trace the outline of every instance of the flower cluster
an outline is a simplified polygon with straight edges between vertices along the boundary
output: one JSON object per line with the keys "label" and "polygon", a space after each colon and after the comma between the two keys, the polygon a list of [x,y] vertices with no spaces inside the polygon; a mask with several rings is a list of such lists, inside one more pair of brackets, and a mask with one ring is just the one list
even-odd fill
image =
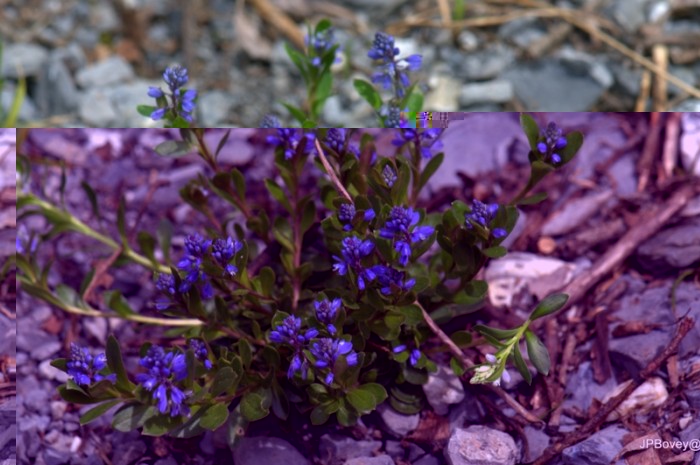
{"label": "flower cluster", "polygon": [[[482,374],[489,373],[488,377],[489,376],[498,369],[498,361],[497,357],[492,354],[486,354],[485,357],[488,363],[480,366],[476,368],[477,372]],[[494,386],[500,386],[502,380],[508,383],[511,381],[511,376],[505,368],[500,377],[493,381]]]}
{"label": "flower cluster", "polygon": [[[310,36],[306,36],[305,41],[306,44],[309,49],[309,55],[312,56],[311,64],[318,69],[321,65],[321,57],[330,49],[337,44],[334,36],[335,32],[333,28],[329,28],[319,31],[317,31]],[[336,50],[335,63],[338,63],[342,61],[340,54],[340,46]]]}
{"label": "flower cluster", "polygon": [[388,164],[383,167],[382,174],[382,178],[387,186],[387,187],[392,188],[394,184],[398,179],[396,171]]}
{"label": "flower cluster", "polygon": [[407,128],[411,127],[404,114],[408,112],[408,108],[401,109],[396,103],[391,102],[382,108],[380,115],[384,117],[384,128]]}
{"label": "flower cluster", "polygon": [[189,416],[189,407],[184,403],[188,395],[176,385],[188,376],[185,355],[174,350],[168,351],[157,345],[152,345],[148,350],[145,356],[140,359],[139,364],[146,369],[146,373],[137,374],[136,379],[147,391],[152,392],[153,399],[157,401],[158,410],[163,414],[169,413],[173,417],[181,415]]}
{"label": "flower cluster", "polygon": [[[344,225],[343,229],[346,231],[350,231],[353,227],[352,222],[356,215],[356,209],[353,203],[345,203],[340,206],[338,213],[338,218],[340,222]],[[364,211],[363,217],[364,221],[368,222],[375,218],[376,215],[373,209],[370,208]]]}
{"label": "flower cluster", "polygon": [[[422,355],[419,349],[415,348],[410,351],[409,360],[410,365],[415,367],[420,359]],[[393,352],[396,354],[402,353],[407,351],[407,345],[403,344],[394,347]]]}
{"label": "flower cluster", "polygon": [[213,289],[209,277],[201,270],[202,266],[202,261],[211,244],[212,241],[205,239],[199,234],[195,234],[187,237],[185,244],[187,255],[178,262],[177,267],[185,273],[179,288],[179,292],[188,292],[195,283],[202,283],[201,291],[203,299],[210,299],[213,295]]}
{"label": "flower cluster", "polygon": [[355,366],[358,362],[358,354],[352,350],[352,343],[344,340],[329,338],[322,338],[312,344],[310,348],[311,353],[316,360],[314,366],[319,369],[326,371],[324,381],[328,386],[332,383],[334,379],[333,367],[340,356],[344,355],[348,366]]}
{"label": "flower cluster", "polygon": [[197,96],[197,91],[193,89],[185,90],[181,88],[188,82],[188,72],[186,68],[177,65],[164,70],[163,78],[170,91],[169,93],[164,92],[160,87],[149,87],[148,96],[157,99],[158,108],[152,112],[151,117],[154,120],[159,120],[166,116],[169,111],[172,113],[173,118],[180,117],[189,122],[193,121],[193,113],[195,109],[195,100]]}
{"label": "flower cluster", "polygon": [[342,304],[341,298],[336,298],[332,300],[325,299],[321,301],[315,301],[314,304],[316,312],[316,317],[319,322],[325,325],[328,332],[332,335],[336,334],[337,330],[334,324],[337,314]]}
{"label": "flower cluster", "polygon": [[442,133],[442,129],[438,128],[430,129],[421,130],[415,129],[404,129],[400,131],[398,136],[391,142],[396,146],[401,147],[408,143],[412,143],[414,147],[418,150],[424,159],[430,159],[434,155],[434,151],[441,149],[443,145],[441,140],[437,140]]}
{"label": "flower cluster", "polygon": [[102,380],[107,380],[113,383],[116,381],[116,374],[105,375],[98,373],[106,367],[106,356],[103,352],[95,356],[91,355],[87,348],[81,347],[72,342],[70,358],[66,364],[67,374],[71,376],[77,385],[86,386]]}
{"label": "flower cluster", "polygon": [[[494,218],[499,208],[498,204],[484,204],[478,200],[474,200],[470,212],[465,213],[465,224],[468,229],[473,229],[473,225],[477,224],[487,229],[489,224]],[[507,231],[502,228],[495,228],[490,232],[495,238],[499,239],[507,235]]]}
{"label": "flower cluster", "polygon": [[354,236],[350,236],[343,239],[341,250],[341,257],[333,256],[333,260],[336,262],[333,266],[334,271],[342,276],[347,274],[351,269],[355,275],[359,290],[364,290],[368,281],[373,281],[376,277],[376,275],[371,267],[367,268],[361,261],[370,255],[374,249],[374,243],[368,239],[364,241]]}
{"label": "flower cluster", "polygon": [[208,357],[208,350],[206,344],[202,340],[196,339],[191,339],[189,342],[189,347],[193,352],[196,359],[201,361],[206,369],[209,370],[212,368],[212,364]]}
{"label": "flower cluster", "polygon": [[563,135],[562,129],[557,126],[554,122],[549,122],[546,128],[541,129],[541,141],[537,143],[537,148],[540,153],[551,160],[551,162],[557,164],[561,162],[561,156],[555,152],[566,147],[567,143],[567,139]]}
{"label": "flower cluster", "polygon": [[277,116],[270,114],[268,114],[262,117],[259,128],[281,128],[281,122]]}
{"label": "flower cluster", "polygon": [[397,292],[408,292],[413,288],[416,282],[414,278],[406,278],[406,273],[389,266],[383,265],[376,265],[372,268],[376,275],[380,290],[382,294],[387,295],[397,294]]}
{"label": "flower cluster", "polygon": [[36,236],[30,235],[27,229],[23,223],[17,228],[16,247],[16,252],[19,254],[32,254],[36,251],[38,244],[38,239]]}
{"label": "flower cluster", "polygon": [[369,58],[380,61],[377,71],[372,77],[372,83],[381,83],[385,89],[389,89],[393,87],[395,96],[399,99],[403,98],[406,89],[411,84],[406,71],[415,71],[420,68],[422,59],[421,55],[414,54],[402,59],[396,59],[400,52],[399,48],[395,46],[395,41],[393,36],[381,32],[377,32],[374,39],[373,44],[368,53]]}
{"label": "flower cluster", "polygon": [[420,219],[420,215],[410,207],[394,206],[391,211],[388,219],[384,226],[380,231],[380,237],[394,240],[395,251],[399,252],[399,262],[402,266],[406,266],[411,254],[411,244],[428,239],[433,233],[435,229],[431,226],[416,226]]}
{"label": "flower cluster", "polygon": [[238,252],[242,250],[243,246],[242,242],[235,240],[228,236],[226,239],[220,238],[213,241],[212,250],[212,255],[218,264],[223,267],[226,275],[233,276],[238,272],[238,268],[234,265],[230,263],[231,261]]}
{"label": "flower cluster", "polygon": [[282,147],[285,159],[290,160],[295,154],[306,155],[312,152],[314,148],[315,135],[311,132],[305,132],[299,129],[282,128],[284,129],[278,129],[276,135],[267,136],[267,142],[278,147]]}

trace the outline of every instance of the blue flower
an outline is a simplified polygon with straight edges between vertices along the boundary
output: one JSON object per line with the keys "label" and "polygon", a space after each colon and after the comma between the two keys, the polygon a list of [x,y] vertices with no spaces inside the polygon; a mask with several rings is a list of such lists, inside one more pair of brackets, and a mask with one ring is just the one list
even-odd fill
{"label": "blue flower", "polygon": [[420,214],[409,207],[394,206],[391,211],[388,219],[385,225],[380,231],[380,237],[388,239],[393,239],[395,248],[399,253],[399,262],[402,266],[406,266],[411,254],[411,249],[410,245],[415,242],[426,240],[433,234],[434,230],[432,226],[416,226],[420,218]]}
{"label": "blue flower", "polygon": [[315,136],[312,132],[305,133],[300,129],[282,128],[284,129],[278,129],[277,135],[267,137],[267,142],[276,146],[283,148],[285,159],[290,159],[301,150],[301,155],[306,155],[314,149],[314,142]]}
{"label": "blue flower", "polygon": [[334,261],[336,262],[333,266],[334,271],[343,276],[350,270],[354,272],[357,278],[357,285],[360,290],[364,290],[366,286],[366,281],[372,281],[377,277],[371,268],[366,268],[362,263],[362,259],[370,255],[374,248],[374,243],[368,239],[364,241],[354,236],[343,238],[341,252],[342,257],[333,256]]}
{"label": "blue flower", "polygon": [[[354,204],[349,203],[345,203],[340,206],[338,214],[338,218],[341,223],[344,224],[343,230],[348,231],[352,229],[352,222],[356,214],[356,210]],[[363,219],[368,222],[375,218],[376,214],[372,208],[364,211]]]}
{"label": "blue flower", "polygon": [[397,174],[395,170],[388,164],[383,167],[382,173],[382,178],[386,184],[389,188],[393,187],[393,186],[397,179]]}
{"label": "blue flower", "polygon": [[274,115],[268,114],[263,117],[260,124],[260,128],[281,128],[281,123],[279,119],[279,118]]}
{"label": "blue flower", "polygon": [[330,369],[324,379],[325,384],[329,385],[333,382],[334,378],[333,368],[337,360],[341,355],[345,355],[348,366],[355,366],[358,362],[358,354],[352,350],[352,343],[348,341],[329,338],[322,338],[315,342],[311,345],[310,350],[315,359],[315,367],[321,369]]}
{"label": "blue flower", "polygon": [[159,297],[155,302],[156,309],[160,310],[164,310],[169,307],[172,297],[175,296],[176,290],[175,286],[176,286],[174,275],[163,273],[159,274],[155,284],[158,291],[159,291],[169,297]]}
{"label": "blue flower", "polygon": [[38,244],[38,238],[30,235],[25,225],[21,223],[17,231],[16,242],[16,252],[19,254],[24,254],[33,253],[36,251]]}
{"label": "blue flower", "polygon": [[102,370],[106,367],[106,357],[103,352],[93,357],[87,348],[81,347],[74,343],[71,343],[71,350],[70,359],[66,362],[67,374],[71,376],[77,385],[88,386],[94,382],[98,382],[102,380],[107,380],[113,383],[116,382],[116,375],[112,374],[105,376],[98,372]]}
{"label": "blue flower", "polygon": [[169,413],[173,417],[181,415],[189,415],[189,408],[184,404],[187,396],[176,384],[187,377],[186,358],[184,354],[173,351],[166,352],[162,347],[153,344],[148,350],[145,356],[140,359],[139,364],[147,369],[147,373],[141,373],[136,376],[137,382],[141,384],[145,390],[152,392],[153,399],[157,401],[158,410],[163,414]]}
{"label": "blue flower", "polygon": [[188,236],[185,240],[185,246],[186,250],[191,256],[200,258],[204,256],[208,250],[210,245],[211,245],[212,241],[204,238],[197,233]]}
{"label": "blue flower", "polygon": [[214,240],[212,248],[212,255],[219,264],[225,269],[225,273],[232,276],[238,272],[238,268],[234,265],[230,263],[231,259],[243,248],[243,244],[240,241],[232,239],[230,236],[225,239],[218,239]]}
{"label": "blue flower", "polygon": [[318,321],[326,325],[328,331],[332,334],[336,334],[336,329],[333,323],[342,304],[341,298],[336,298],[331,301],[327,299],[320,301],[315,301],[314,304]]}
{"label": "blue flower", "polygon": [[[473,225],[477,224],[485,228],[489,228],[489,223],[494,219],[499,208],[499,205],[495,203],[489,204],[484,204],[478,200],[474,200],[470,212],[465,213],[465,224],[468,229],[473,229]],[[507,231],[502,228],[495,228],[489,232],[496,238],[499,239],[507,235]]]}
{"label": "blue flower", "polygon": [[556,164],[561,163],[561,156],[555,152],[566,147],[567,143],[567,139],[563,135],[563,131],[553,122],[549,122],[547,126],[540,131],[540,140],[537,144],[537,151],[549,158],[551,162]]}
{"label": "blue flower", "polygon": [[[415,367],[420,359],[422,355],[419,349],[415,348],[411,350],[409,357],[409,363]],[[403,344],[394,347],[393,352],[396,354],[404,352],[407,350],[407,345]]]}
{"label": "blue flower", "polygon": [[442,133],[442,129],[438,128],[431,128],[422,130],[414,129],[404,129],[399,132],[399,136],[392,141],[393,144],[400,147],[408,143],[413,143],[415,147],[417,147],[423,158],[428,159],[434,155],[433,151],[441,149],[443,145],[441,141],[437,139]]}
{"label": "blue flower", "polygon": [[213,289],[208,276],[202,270],[202,259],[208,251],[212,241],[204,238],[198,234],[194,234],[187,237],[185,241],[185,247],[188,255],[182,258],[177,264],[178,269],[184,272],[183,278],[179,288],[179,292],[188,292],[192,286],[199,282],[202,284],[200,291],[203,298],[207,300],[213,297]]}
{"label": "blue flower", "polygon": [[384,117],[384,128],[409,128],[410,126],[404,114],[408,112],[408,108],[401,109],[396,103],[390,103],[383,107],[380,113],[380,115]]}
{"label": "blue flower", "polygon": [[303,380],[307,379],[308,362],[305,358],[302,350],[308,342],[319,334],[317,329],[308,329],[302,335],[301,326],[301,319],[292,315],[287,317],[270,332],[270,341],[277,343],[285,343],[291,345],[294,351],[287,374],[289,379],[293,378],[295,373],[300,372]]}
{"label": "blue flower", "polygon": [[373,44],[368,53],[369,58],[380,61],[377,71],[372,75],[372,83],[380,83],[385,89],[389,89],[393,87],[395,96],[400,99],[404,97],[406,88],[411,84],[405,70],[413,71],[418,70],[421,64],[421,55],[412,55],[403,59],[396,58],[400,51],[395,45],[394,38],[390,35],[380,32],[376,32]]}
{"label": "blue flower", "polygon": [[412,278],[406,279],[406,273],[395,269],[395,268],[383,265],[375,265],[374,270],[376,275],[380,290],[385,295],[395,294],[395,291],[406,292],[410,291],[414,286],[416,281]]}
{"label": "blue flower", "polygon": [[206,344],[202,340],[196,339],[191,339],[189,342],[189,348],[193,351],[195,356],[198,360],[202,361],[206,369],[208,370],[212,368],[212,364],[208,357],[208,350]]}
{"label": "blue flower", "polygon": [[341,128],[332,128],[328,130],[324,143],[338,154],[342,153],[345,145],[346,139],[345,141],[346,134],[345,129]]}
{"label": "blue flower", "polygon": [[167,95],[161,88],[150,86],[147,94],[149,97],[157,99],[158,107],[151,113],[150,117],[154,120],[159,120],[165,117],[170,110],[175,117],[179,116],[189,122],[193,121],[192,113],[195,111],[195,100],[197,95],[197,91],[192,89],[185,90],[181,88],[188,82],[188,72],[186,68],[177,65],[172,67],[167,68],[163,74],[163,78],[170,91]]}
{"label": "blue flower", "polygon": [[[329,28],[322,31],[317,32],[310,37],[306,35],[305,40],[306,45],[309,46],[309,56],[313,56],[311,62],[314,67],[320,67],[321,63],[321,56],[323,55],[334,46],[336,45],[333,28]],[[340,48],[336,49],[335,63],[338,63],[342,60],[339,54]]]}

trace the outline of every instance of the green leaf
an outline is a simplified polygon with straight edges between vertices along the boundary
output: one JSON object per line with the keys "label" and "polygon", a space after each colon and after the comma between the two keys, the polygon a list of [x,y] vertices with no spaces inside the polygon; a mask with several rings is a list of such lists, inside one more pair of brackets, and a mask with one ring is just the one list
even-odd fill
{"label": "green leaf", "polygon": [[63,358],[58,358],[60,359],[55,359],[50,362],[50,365],[64,372],[67,372],[67,359]]}
{"label": "green leaf", "polygon": [[307,119],[307,117],[305,113],[300,109],[296,107],[289,104],[283,103],[283,104],[287,109],[292,116],[300,123],[298,124],[303,124]]}
{"label": "green leaf", "polygon": [[362,413],[366,412],[370,412],[375,409],[377,404],[375,396],[369,391],[359,388],[349,392],[346,397],[348,401],[358,412]]}
{"label": "green leaf", "polygon": [[105,413],[110,409],[121,402],[121,400],[114,400],[110,401],[104,402],[93,408],[89,410],[84,414],[80,418],[80,424],[84,425],[89,423],[96,419]]}
{"label": "green leaf", "polygon": [[138,105],[137,108],[137,112],[141,115],[145,117],[150,117],[152,113],[156,110],[156,106],[142,105]]}
{"label": "green leaf", "polygon": [[375,383],[368,383],[361,385],[358,389],[368,392],[373,396],[377,405],[381,404],[388,396],[385,388],[381,384]]}
{"label": "green leaf", "polygon": [[528,142],[532,151],[537,151],[537,143],[539,136],[540,131],[538,126],[534,119],[529,115],[523,112],[520,116],[520,124],[526,136],[527,136]]}
{"label": "green leaf", "polygon": [[130,403],[121,408],[114,416],[112,422],[113,428],[119,431],[124,432],[132,431],[142,426],[150,418],[156,414],[156,411],[154,407],[136,403]]}
{"label": "green leaf", "polygon": [[126,219],[125,217],[126,213],[126,209],[123,197],[119,199],[119,204],[117,214],[117,228],[123,245],[125,249],[128,249],[126,223]]}
{"label": "green leaf", "polygon": [[450,366],[457,377],[461,376],[465,373],[465,369],[462,365],[459,360],[458,361],[455,357],[451,357],[450,362]]}
{"label": "green leaf", "polygon": [[333,26],[330,20],[326,18],[325,18],[321,20],[320,20],[316,26],[314,33],[317,34],[329,29]]}
{"label": "green leaf", "polygon": [[263,295],[267,296],[271,296],[273,292],[276,278],[274,270],[268,266],[264,266],[260,271],[258,277],[259,277],[262,293]]}
{"label": "green leaf", "polygon": [[[316,128],[318,125],[316,121],[308,119],[305,119],[302,124],[302,128]],[[314,108],[316,108],[316,105],[314,105]]]}
{"label": "green leaf", "polygon": [[486,256],[492,258],[499,258],[504,256],[507,254],[507,250],[505,247],[501,246],[494,246],[482,250],[482,253]]}
{"label": "green leaf", "polygon": [[514,355],[514,362],[516,367],[522,376],[525,381],[530,385],[532,384],[532,375],[529,370],[524,360],[519,347],[519,344],[515,344],[513,353]]}
{"label": "green leaf", "polygon": [[290,214],[293,210],[290,203],[287,195],[284,191],[274,180],[270,179],[265,179],[265,184],[267,189],[273,198],[279,202]]}
{"label": "green leaf", "polygon": [[360,79],[356,79],[352,82],[359,95],[365,99],[375,110],[379,110],[382,104],[382,100],[381,97],[373,85],[366,81]]}
{"label": "green leaf", "polygon": [[161,156],[170,157],[181,157],[190,153],[193,149],[190,143],[184,141],[178,140],[169,140],[163,142],[156,146],[154,150]]}
{"label": "green leaf", "polygon": [[563,293],[556,293],[548,296],[537,305],[530,316],[530,320],[534,320],[556,312],[564,306],[568,300],[569,296]]}
{"label": "green leaf", "polygon": [[[306,65],[307,58],[301,53],[293,48],[287,43],[285,43],[285,49],[288,55],[297,68],[301,74],[304,80],[304,82],[308,82],[308,73]],[[300,122],[304,120],[299,120]]]}
{"label": "green leaf", "polygon": [[326,410],[324,404],[316,406],[311,412],[310,417],[312,425],[321,425],[325,423],[329,419],[330,415]]}
{"label": "green leaf", "polygon": [[135,386],[129,381],[124,365],[119,344],[114,336],[110,335],[107,341],[106,348],[106,353],[107,363],[111,371],[117,375],[117,380],[116,387],[125,392],[132,393]]}
{"label": "green leaf", "polygon": [[269,409],[263,406],[263,397],[254,391],[243,396],[240,403],[240,410],[243,417],[249,421],[254,421],[259,420],[265,417],[269,414]]}
{"label": "green leaf", "polygon": [[149,233],[144,231],[140,231],[137,236],[137,242],[143,254],[155,265],[158,265],[154,254],[154,250],[156,245],[156,239]]}
{"label": "green leaf", "polygon": [[96,193],[88,183],[82,180],[81,185],[82,189],[84,190],[89,201],[92,209],[93,214],[96,218],[100,219],[101,217],[98,204],[97,197]]}
{"label": "green leaf", "polygon": [[514,336],[519,332],[519,328],[507,330],[499,329],[479,324],[474,326],[474,329],[484,335],[490,336],[498,340],[508,339]]}
{"label": "green leaf", "polygon": [[547,198],[547,193],[545,192],[539,192],[523,199],[517,202],[518,205],[532,205],[537,204],[541,202]]}
{"label": "green leaf", "polygon": [[332,76],[330,72],[325,72],[321,77],[316,89],[315,95],[314,108],[314,114],[318,115],[322,107],[326,99],[330,96],[332,87]]}
{"label": "green leaf", "polygon": [[456,345],[460,347],[464,347],[470,345],[472,341],[472,334],[466,331],[457,331],[451,335],[450,338]]}
{"label": "green leaf", "polygon": [[240,375],[236,374],[231,367],[225,366],[218,370],[210,388],[210,393],[212,397],[216,397],[226,392],[234,392],[240,379]]}
{"label": "green leaf", "polygon": [[306,203],[302,216],[301,223],[301,233],[304,234],[314,223],[316,219],[316,209],[313,200],[311,200]]}
{"label": "green leaf", "polygon": [[578,131],[574,131],[566,135],[567,143],[566,147],[558,152],[562,160],[562,164],[568,163],[575,155],[583,144],[584,138],[582,133]]}
{"label": "green leaf", "polygon": [[536,335],[529,329],[525,331],[526,346],[530,360],[537,370],[544,375],[548,374],[550,367],[550,358],[547,349]]}
{"label": "green leaf", "polygon": [[250,365],[252,361],[252,348],[249,342],[245,339],[241,339],[238,343],[238,348],[241,359],[246,370],[250,368]]}
{"label": "green leaf", "polygon": [[422,171],[420,175],[419,181],[418,188],[421,189],[425,186],[434,173],[438,170],[442,163],[444,159],[444,153],[441,152],[431,158]]}
{"label": "green leaf", "polygon": [[418,91],[413,91],[410,95],[406,101],[405,107],[408,108],[408,113],[416,113],[420,112],[423,106],[423,95]]}
{"label": "green leaf", "polygon": [[225,145],[230,135],[231,131],[231,129],[229,129],[220,140],[215,151],[215,155],[214,156],[215,160],[218,159],[219,154],[222,149]]}
{"label": "green leaf", "polygon": [[231,178],[236,189],[238,196],[242,199],[244,199],[246,190],[245,182],[245,178],[243,174],[237,168],[233,168],[230,173]]}
{"label": "green leaf", "polygon": [[70,389],[66,385],[58,386],[58,391],[60,396],[65,400],[72,403],[81,404],[93,404],[99,401],[92,398],[83,392],[78,391]]}
{"label": "green leaf", "polygon": [[173,232],[173,228],[172,224],[167,219],[163,218],[158,225],[156,234],[158,239],[159,245],[162,251],[167,262],[170,262],[170,251],[171,243]]}
{"label": "green leaf", "polygon": [[104,293],[104,297],[108,304],[108,307],[114,311],[121,316],[126,317],[135,313],[127,301],[123,296],[119,290],[114,290],[112,291],[108,291]]}
{"label": "green leaf", "polygon": [[218,403],[205,408],[200,421],[200,425],[204,428],[213,431],[225,423],[228,418],[229,412],[226,404],[222,403]]}

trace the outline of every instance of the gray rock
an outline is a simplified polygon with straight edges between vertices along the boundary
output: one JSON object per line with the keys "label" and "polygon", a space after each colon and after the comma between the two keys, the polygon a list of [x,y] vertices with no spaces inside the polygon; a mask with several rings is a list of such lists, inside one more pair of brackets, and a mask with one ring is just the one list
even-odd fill
{"label": "gray rock", "polygon": [[123,58],[119,56],[113,56],[96,63],[92,64],[79,71],[76,76],[76,81],[82,88],[99,87],[105,87],[131,80],[134,78],[134,71],[131,65]]}
{"label": "gray rock", "polygon": [[514,95],[513,84],[507,80],[494,80],[481,83],[473,83],[462,86],[459,96],[459,100],[460,104],[466,106],[485,103],[505,103],[511,101]]}
{"label": "gray rock", "polygon": [[[522,65],[509,69],[503,74],[503,78],[510,80],[513,84],[516,95],[529,111],[552,112],[560,111],[581,112],[588,111],[598,100],[606,89],[602,86],[587,76],[578,75],[569,71],[559,61],[543,60],[536,64]],[[571,89],[576,89],[575,93]]]}
{"label": "gray rock", "polygon": [[301,453],[288,442],[282,439],[274,437],[253,437],[251,438],[243,438],[238,446],[233,452],[234,463],[237,465],[246,465],[271,464],[283,463],[286,465],[311,465],[311,462],[305,458]]}
{"label": "gray rock", "polygon": [[578,370],[569,376],[567,381],[566,392],[567,397],[564,401],[564,408],[572,407],[576,407],[586,412],[594,399],[602,400],[616,385],[616,381],[610,377],[603,386],[594,381],[590,362],[587,361],[580,364]]}
{"label": "gray rock", "polygon": [[527,17],[522,17],[503,24],[499,29],[498,34],[503,39],[508,40],[514,43],[519,47],[526,50],[530,44],[546,35],[544,23],[539,18]]}
{"label": "gray rock", "polygon": [[116,121],[118,116],[105,90],[107,89],[95,88],[82,95],[80,100],[78,113],[82,121],[93,127],[111,127]]}
{"label": "gray rock", "polygon": [[522,460],[523,463],[529,463],[533,462],[542,455],[544,451],[548,446],[550,442],[550,437],[543,431],[528,425],[523,428],[523,430],[528,443],[528,453]]}
{"label": "gray rock", "polygon": [[560,49],[556,55],[568,70],[575,74],[587,74],[605,89],[611,88],[615,80],[613,74],[605,65],[601,57],[597,57],[575,49],[569,46],[565,46]]}
{"label": "gray rock", "polygon": [[111,3],[107,2],[102,3],[91,4],[90,19],[90,24],[96,31],[103,32],[107,32],[119,30],[121,26],[121,20]]}
{"label": "gray rock", "polygon": [[464,389],[461,381],[449,367],[439,366],[437,373],[429,373],[428,378],[428,382],[422,386],[427,399],[437,414],[444,415],[448,413],[449,406],[460,402],[465,398]]}
{"label": "gray rock", "polygon": [[31,414],[22,416],[21,420],[18,424],[21,432],[29,432],[33,434],[41,433],[45,432],[50,423],[50,418],[45,415],[37,415]]}
{"label": "gray rock", "polygon": [[36,76],[44,67],[49,55],[47,50],[43,47],[39,45],[31,43],[17,43],[15,44],[5,44],[3,51],[2,76],[14,79],[24,76]]}
{"label": "gray rock", "polygon": [[141,104],[152,104],[155,102],[147,96],[145,92],[149,86],[157,86],[161,84],[159,81],[138,80],[133,82],[112,86],[105,90],[105,95],[109,99],[111,111],[115,112],[114,127],[154,127],[157,123],[147,117],[142,116],[136,111],[136,107]]}
{"label": "gray rock", "polygon": [[631,68],[625,63],[613,62],[610,63],[610,68],[615,78],[616,89],[618,88],[623,91],[626,95],[633,97],[638,96],[641,89],[640,82],[642,74],[642,70],[637,68]]}
{"label": "gray rock", "polygon": [[[669,69],[669,73],[673,75],[692,87],[695,87],[697,84],[697,73],[691,69],[687,67],[675,66],[671,66]],[[668,87],[668,91],[669,95],[673,97],[677,97],[686,93],[674,84],[669,83]]]}
{"label": "gray rock", "polygon": [[617,426],[610,426],[596,433],[583,441],[563,450],[562,455],[564,465],[579,465],[583,463],[590,465],[609,465],[615,456],[619,453],[623,446],[622,441],[623,436],[629,432]]}
{"label": "gray rock", "polygon": [[456,405],[450,410],[448,418],[451,432],[452,434],[457,428],[462,428],[466,425],[480,423],[486,415],[486,411],[480,402],[473,395],[466,395],[464,400]]}
{"label": "gray rock", "polygon": [[31,350],[30,354],[33,359],[42,361],[47,359],[58,352],[61,348],[61,343],[55,340],[51,340],[44,343],[35,347]]}
{"label": "gray rock", "polygon": [[377,409],[382,419],[387,430],[392,434],[396,436],[401,437],[406,435],[417,428],[420,421],[420,414],[407,415],[397,412],[386,403],[382,403]]}
{"label": "gray rock", "polygon": [[545,223],[542,227],[542,234],[554,236],[565,234],[576,229],[587,220],[601,209],[613,196],[613,190],[605,190],[597,193],[590,193],[583,197],[573,200],[567,201],[564,207],[552,215]]}
{"label": "gray rock", "polygon": [[372,440],[367,440],[357,441],[352,438],[335,434],[324,434],[320,439],[318,448],[321,459],[332,463],[341,463],[350,459],[361,457],[368,457],[372,456],[374,452],[381,449],[381,442]]}
{"label": "gray rock", "polygon": [[672,111],[683,112],[700,112],[700,99],[690,99],[683,102],[672,109]]}
{"label": "gray rock", "polygon": [[403,459],[406,453],[406,451],[402,445],[401,442],[393,440],[386,440],[385,443],[384,450],[387,454],[393,458]]}
{"label": "gray rock", "polygon": [[472,51],[476,49],[479,45],[480,41],[477,35],[470,31],[465,29],[460,32],[457,38],[457,42],[460,48],[465,51]]}
{"label": "gray rock", "polygon": [[345,465],[395,465],[394,460],[390,456],[386,455],[381,455],[374,457],[360,457],[349,460],[345,462]]}
{"label": "gray rock", "polygon": [[205,92],[198,98],[197,107],[198,119],[201,123],[201,127],[214,127],[218,126],[230,117],[235,101],[231,95],[225,92],[216,90],[217,91]]}
{"label": "gray rock", "polygon": [[470,80],[481,80],[492,79],[498,76],[509,66],[515,61],[515,53],[512,48],[506,46],[499,43],[488,47],[482,51],[469,54],[464,57],[460,57],[460,62],[455,64],[461,67],[463,77]]}
{"label": "gray rock", "polygon": [[519,451],[512,437],[504,432],[479,425],[475,425],[465,429],[458,429],[450,436],[445,453],[445,457],[450,465],[515,465],[519,455]]}
{"label": "gray rock", "polygon": [[446,112],[453,112],[458,110],[455,94],[461,82],[447,75],[437,74],[429,79],[431,90],[427,94],[424,107],[429,108],[433,111]]}
{"label": "gray rock", "polygon": [[[22,101],[18,115],[18,119],[22,121],[30,121],[36,119],[38,116],[38,111],[33,101],[29,96],[25,96]],[[13,104],[16,97],[16,87],[8,82],[5,83],[0,94],[0,104],[5,115],[7,113]]]}
{"label": "gray rock", "polygon": [[412,461],[413,465],[440,465],[440,460],[436,457],[432,455],[429,454],[422,457],[418,460],[414,462],[413,463]]}
{"label": "gray rock", "polygon": [[700,218],[692,218],[675,226],[660,232],[639,247],[637,251],[637,258],[641,266],[649,272],[661,272],[685,268],[700,260]]}
{"label": "gray rock", "polygon": [[68,451],[58,450],[52,447],[47,447],[43,452],[43,457],[46,465],[63,465],[69,463],[73,454]]}
{"label": "gray rock", "polygon": [[331,125],[341,126],[344,125],[350,115],[344,110],[340,95],[331,95],[326,101],[322,110],[323,119],[327,121]]}
{"label": "gray rock", "polygon": [[618,0],[613,2],[611,14],[614,20],[629,33],[635,33],[647,20],[646,15],[646,11],[652,0]]}
{"label": "gray rock", "polygon": [[37,100],[45,115],[51,115],[68,113],[75,110],[78,105],[80,95],[73,80],[72,76],[67,66],[63,60],[51,58],[45,70],[40,75],[37,87]]}
{"label": "gray rock", "polygon": [[142,457],[147,452],[147,446],[142,440],[135,440],[129,442],[118,444],[118,451],[120,452],[112,457],[112,461],[114,465],[130,465]]}

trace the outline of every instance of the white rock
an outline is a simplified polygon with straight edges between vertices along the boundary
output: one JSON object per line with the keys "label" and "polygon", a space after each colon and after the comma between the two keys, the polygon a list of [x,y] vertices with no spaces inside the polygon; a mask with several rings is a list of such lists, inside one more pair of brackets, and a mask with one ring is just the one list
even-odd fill
{"label": "white rock", "polygon": [[386,403],[383,403],[376,407],[387,429],[396,436],[401,437],[406,435],[418,427],[420,420],[420,415],[418,414],[408,415],[397,412]]}
{"label": "white rock", "polygon": [[507,80],[494,80],[489,82],[467,84],[461,88],[459,98],[460,104],[466,106],[485,103],[504,103],[512,100],[514,93],[513,84]]}
{"label": "white rock", "polygon": [[426,96],[424,107],[428,108],[432,111],[443,112],[454,112],[458,110],[457,100],[455,96],[459,88],[459,81],[449,76],[443,75],[438,75],[431,78],[431,83],[432,89]]}
{"label": "white rock", "polygon": [[427,383],[423,385],[424,392],[428,401],[438,415],[443,415],[447,414],[449,405],[456,404],[460,402],[464,399],[465,395],[463,386],[460,380],[449,367],[439,366],[437,373],[429,373]]}
{"label": "white rock", "polygon": [[575,263],[566,262],[553,258],[543,257],[533,254],[521,252],[513,252],[498,260],[491,261],[485,272],[485,278],[489,285],[489,298],[492,305],[499,307],[506,307],[512,304],[513,296],[526,286],[539,300],[551,293],[560,290],[581,272],[590,266],[590,262],[585,260]]}
{"label": "white rock", "polygon": [[684,113],[682,116],[682,123],[683,133],[681,137],[680,148],[682,163],[686,170],[692,170],[693,174],[700,176],[700,114],[696,113]]}
{"label": "white rock", "polygon": [[[644,382],[632,392],[629,397],[612,412],[607,416],[606,421],[614,421],[627,416],[632,413],[644,413],[659,407],[665,403],[668,398],[668,392],[663,380],[657,376]],[[621,393],[631,382],[630,380],[619,385],[612,391],[606,395],[602,401],[604,403]]]}
{"label": "white rock", "polygon": [[446,459],[450,465],[515,465],[519,455],[519,451],[512,437],[504,432],[479,425],[475,425],[465,429],[458,428],[449,439],[445,454]]}

